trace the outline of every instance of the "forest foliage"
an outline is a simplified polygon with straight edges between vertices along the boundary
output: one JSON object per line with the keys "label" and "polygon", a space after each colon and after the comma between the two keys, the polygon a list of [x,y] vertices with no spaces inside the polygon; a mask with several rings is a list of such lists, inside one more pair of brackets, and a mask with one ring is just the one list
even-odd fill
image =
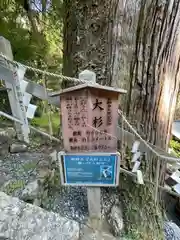
{"label": "forest foliage", "polygon": [[[29,66],[60,74],[62,70],[63,48],[63,19],[62,21],[63,13],[63,0],[32,0],[28,1],[20,0],[12,0],[10,1],[3,1],[0,5],[0,34],[2,36],[10,41],[12,48],[14,60]],[[59,82],[57,79],[46,77],[46,87],[53,90],[59,90]],[[43,128],[48,129],[48,121],[43,114],[40,118],[35,118],[32,122],[33,125],[38,125]],[[10,112],[10,108],[7,108],[8,100],[7,93],[1,92],[1,97],[0,101],[1,107],[1,111]],[[30,71],[29,76],[30,80],[35,81],[38,83],[42,83],[43,76]],[[43,111],[44,113],[44,106],[43,102],[35,100],[38,107],[37,115],[40,116]],[[59,116],[55,113],[53,116],[55,122],[59,121]],[[0,83],[1,88],[4,85],[2,80]]]}
{"label": "forest foliage", "polygon": [[55,0],[51,1],[47,0],[43,1],[33,0],[29,1],[17,0],[13,0],[11,1],[4,1],[4,4],[0,5],[1,9],[0,28],[0,32],[2,36],[6,38],[11,42],[14,58],[15,60],[25,64],[29,65],[43,69],[55,71],[59,72],[62,67],[62,26],[63,28],[62,19],[62,0]]}
{"label": "forest foliage", "polygon": [[[10,41],[12,46],[13,54],[15,60],[24,64],[56,73],[61,73],[63,61],[63,0],[14,0],[8,1],[8,0],[1,1],[0,8],[1,17],[0,20],[0,31],[1,35]],[[46,79],[48,88],[58,90],[59,86],[57,79],[51,78]],[[36,75],[33,73],[31,76],[31,80],[42,83],[42,76]],[[0,100],[1,102],[7,101],[7,96]],[[0,110],[4,110],[3,103],[1,103],[2,109]],[[39,109],[43,106],[39,104]],[[178,105],[178,111],[179,109],[179,103]]]}

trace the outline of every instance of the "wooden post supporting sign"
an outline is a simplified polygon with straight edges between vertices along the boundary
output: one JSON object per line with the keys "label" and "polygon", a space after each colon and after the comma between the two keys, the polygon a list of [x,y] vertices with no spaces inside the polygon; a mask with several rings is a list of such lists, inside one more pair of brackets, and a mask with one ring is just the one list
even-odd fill
{"label": "wooden post supporting sign", "polygon": [[96,83],[96,76],[94,72],[86,70],[79,74],[79,79],[88,81],[87,83],[75,86],[61,91],[60,95],[62,131],[65,153],[59,153],[59,159],[61,179],[62,185],[81,186],[87,186],[87,192],[90,224],[93,228],[100,229],[101,225],[101,200],[100,187],[108,187],[117,186],[119,182],[120,159],[117,150],[117,135],[118,113],[119,97],[120,93],[126,93],[125,90],[100,85]]}
{"label": "wooden post supporting sign", "polygon": [[[101,191],[100,187],[87,187],[87,198],[88,202],[89,220],[90,224],[93,228],[100,229],[101,227]],[[85,80],[89,82],[96,83],[96,75],[94,72],[87,70],[85,70],[79,74],[79,79],[81,80]]]}

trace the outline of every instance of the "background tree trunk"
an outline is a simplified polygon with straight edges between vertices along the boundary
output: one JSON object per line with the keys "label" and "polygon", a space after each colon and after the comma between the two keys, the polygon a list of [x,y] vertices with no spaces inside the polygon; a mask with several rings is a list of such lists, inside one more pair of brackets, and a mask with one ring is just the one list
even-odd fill
{"label": "background tree trunk", "polygon": [[87,69],[95,71],[97,75],[97,82],[108,85],[117,85],[119,81],[119,62],[121,45],[120,41],[123,12],[123,1],[115,0],[101,2],[96,0],[90,1],[83,1],[77,0],[73,1],[69,0],[65,0],[64,3],[65,12],[64,21],[64,52],[63,73],[69,76],[78,76],[78,73],[82,70]]}
{"label": "background tree trunk", "polygon": [[[177,0],[114,0],[106,0],[102,1],[98,0],[64,0],[64,65],[63,74],[71,76],[77,76],[80,71],[86,69],[96,71],[98,83],[122,87],[128,89],[128,93],[122,104],[123,109],[130,119],[138,121],[143,126],[140,133],[147,140],[163,149],[167,149],[170,138],[171,127],[174,113],[179,85],[180,42],[179,38],[180,2]],[[125,216],[129,228],[134,228],[139,230],[141,239],[163,239],[161,228],[161,215],[154,206],[153,197],[153,189],[151,185],[139,186],[126,177],[121,179],[121,188],[126,189],[123,192],[124,205],[126,210]],[[156,167],[154,159],[149,159],[145,171],[150,180],[154,179]],[[161,177],[162,181],[165,170],[165,165],[161,165]]]}

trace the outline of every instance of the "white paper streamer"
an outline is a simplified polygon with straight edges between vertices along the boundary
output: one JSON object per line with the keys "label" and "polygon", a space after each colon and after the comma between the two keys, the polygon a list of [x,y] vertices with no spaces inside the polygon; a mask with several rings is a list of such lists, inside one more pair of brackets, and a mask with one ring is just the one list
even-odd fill
{"label": "white paper streamer", "polygon": [[178,171],[177,171],[173,173],[170,177],[175,181],[178,183],[180,183],[180,172]]}
{"label": "white paper streamer", "polygon": [[176,162],[169,164],[167,164],[167,168],[172,168],[173,170],[174,171],[178,171],[176,170],[180,169],[180,163]]}
{"label": "white paper streamer", "polygon": [[180,183],[180,171],[177,171],[173,173],[170,177],[171,178],[178,183]]}
{"label": "white paper streamer", "polygon": [[25,93],[27,85],[28,85],[28,82],[24,80],[21,80],[20,83],[20,88],[23,94],[24,93]]}
{"label": "white paper streamer", "polygon": [[137,152],[139,147],[140,143],[139,141],[135,141],[132,147],[132,148],[131,152],[133,153]]}
{"label": "white paper streamer", "polygon": [[144,184],[143,176],[141,171],[139,170],[137,170],[137,182],[140,184]]}
{"label": "white paper streamer", "polygon": [[27,118],[31,119],[35,116],[34,115],[37,108],[37,106],[32,104],[29,104],[28,107],[26,114]]}
{"label": "white paper streamer", "polygon": [[137,172],[138,169],[140,165],[140,161],[136,161],[133,167],[132,172]]}
{"label": "white paper streamer", "polygon": [[26,71],[26,67],[23,66],[19,64],[18,68],[17,69],[17,74],[20,81],[22,81],[24,79],[24,75]]}
{"label": "white paper streamer", "polygon": [[26,92],[25,91],[23,98],[23,102],[25,106],[28,106],[31,100],[32,96],[32,95]]}
{"label": "white paper streamer", "polygon": [[136,162],[141,156],[141,152],[138,151],[134,153],[132,159],[131,163],[132,162]]}
{"label": "white paper streamer", "polygon": [[180,193],[180,184],[176,184],[176,185],[172,187],[179,195]]}

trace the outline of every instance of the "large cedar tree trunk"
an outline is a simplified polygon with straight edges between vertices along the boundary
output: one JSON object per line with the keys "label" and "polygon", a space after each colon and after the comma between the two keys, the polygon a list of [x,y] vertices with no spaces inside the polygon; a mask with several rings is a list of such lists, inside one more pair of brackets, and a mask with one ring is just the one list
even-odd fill
{"label": "large cedar tree trunk", "polygon": [[152,1],[149,5],[144,3],[148,1],[142,1],[141,4],[137,28],[136,35],[136,39],[134,56],[130,68],[130,80],[128,101],[127,112],[137,119],[142,125],[142,130],[143,134],[148,141],[167,150],[170,138],[171,127],[176,103],[177,95],[179,88],[179,75],[180,53],[180,40],[179,31],[180,9],[180,1],[174,0],[169,1],[164,1],[165,3],[160,5],[157,1]]}
{"label": "large cedar tree trunk", "polygon": [[97,81],[102,84],[111,85],[119,82],[119,77],[118,68],[119,70],[120,46],[121,24],[123,13],[122,9],[123,9],[122,3],[117,0],[109,1],[96,1],[94,0],[90,1],[84,0],[78,1],[65,0],[64,3],[65,8],[64,25],[64,55],[63,70],[65,75],[72,76],[78,76],[78,73],[82,70],[87,69],[95,71],[97,75]]}
{"label": "large cedar tree trunk", "polygon": [[[63,70],[65,75],[77,77],[80,71],[86,69],[96,71],[98,83],[126,88],[129,92],[123,102],[122,108],[129,118],[138,121],[142,127],[140,132],[143,137],[150,142],[164,149],[167,149],[170,137],[171,126],[173,119],[179,85],[180,41],[179,37],[180,1],[175,0],[92,0],[64,0],[64,66]],[[146,185],[145,187],[137,186],[127,177],[119,179],[123,184],[123,195],[126,208],[125,218],[127,222],[128,227],[138,229],[141,234],[141,239],[162,239],[159,222],[160,216],[153,204],[153,190],[151,185]],[[153,181],[156,168],[155,161],[148,161],[148,168],[151,173],[149,177]],[[165,169],[165,165],[162,164],[160,178],[163,179]]]}

